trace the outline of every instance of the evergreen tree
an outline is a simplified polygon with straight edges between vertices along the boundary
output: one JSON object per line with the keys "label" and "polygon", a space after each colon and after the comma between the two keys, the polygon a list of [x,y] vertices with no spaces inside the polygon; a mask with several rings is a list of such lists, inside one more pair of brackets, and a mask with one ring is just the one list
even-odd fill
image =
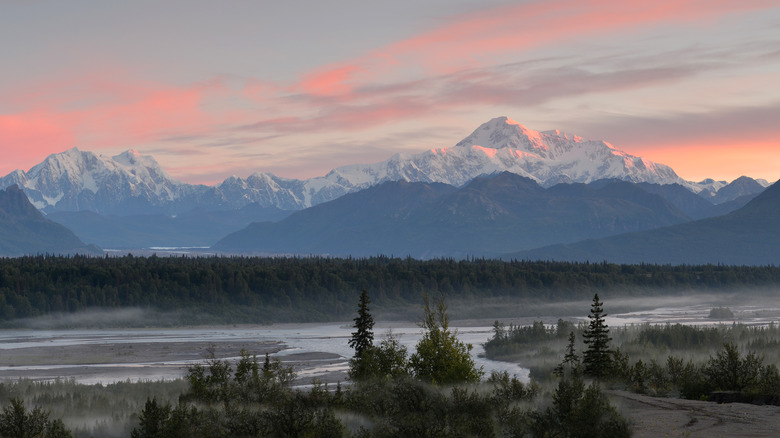
{"label": "evergreen tree", "polygon": [[611,368],[611,352],[609,346],[611,339],[609,336],[609,329],[604,319],[607,315],[603,311],[603,303],[599,301],[598,294],[595,293],[589,316],[590,322],[583,334],[584,343],[588,346],[583,354],[584,372],[586,375],[594,377],[598,379],[605,377]]}
{"label": "evergreen tree", "polygon": [[363,350],[359,358],[352,358],[350,361],[349,377],[353,380],[357,381],[375,378],[392,378],[405,376],[409,376],[409,366],[407,356],[407,348],[401,344],[396,337],[395,338],[390,331],[385,339],[381,341],[378,345],[372,345]]}
{"label": "evergreen tree", "polygon": [[567,349],[563,360],[554,370],[554,374],[559,377],[563,377],[568,374],[575,375],[579,375],[581,372],[581,364],[580,359],[575,350],[575,344],[576,338],[574,332],[570,331]]}
{"label": "evergreen tree", "polygon": [[370,312],[369,306],[370,302],[366,289],[364,288],[359,299],[358,316],[354,319],[356,331],[352,333],[352,336],[349,342],[349,346],[355,350],[355,357],[358,358],[365,349],[373,344],[374,334],[373,335],[374,320]]}
{"label": "evergreen tree", "polygon": [[131,431],[131,438],[161,438],[166,436],[165,431],[165,424],[170,415],[171,409],[170,404],[162,404],[158,403],[155,397],[146,401],[145,406],[139,415],[139,426]]}
{"label": "evergreen tree", "polygon": [[[0,414],[0,436],[5,437],[33,438],[38,437],[47,437],[46,433],[46,428],[52,424],[48,419],[49,413],[36,406],[31,412],[26,409],[22,400],[18,398],[12,398],[9,405],[4,408]],[[57,425],[55,432],[67,434],[59,436],[68,436],[69,431],[61,427],[61,420]]]}

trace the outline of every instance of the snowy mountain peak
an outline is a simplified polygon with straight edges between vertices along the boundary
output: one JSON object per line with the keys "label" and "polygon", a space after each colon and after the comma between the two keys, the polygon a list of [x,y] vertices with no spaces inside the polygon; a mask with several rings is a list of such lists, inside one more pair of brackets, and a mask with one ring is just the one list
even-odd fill
{"label": "snowy mountain peak", "polygon": [[479,146],[494,149],[512,148],[534,153],[546,151],[549,149],[543,140],[542,135],[538,132],[527,128],[521,124],[513,120],[506,117],[498,117],[484,123],[479,127],[470,135],[457,144],[456,147],[464,147]]}
{"label": "snowy mountain peak", "polygon": [[133,149],[130,149],[120,154],[109,158],[110,160],[125,167],[140,169],[140,168],[153,169],[159,173],[165,173],[161,166],[158,163],[152,156],[143,155]]}
{"label": "snowy mountain peak", "polygon": [[[579,136],[570,134],[566,132],[561,131],[557,129],[551,130],[541,132],[542,135],[548,137],[558,137],[564,140],[576,142],[578,143],[583,141],[583,138]],[[610,147],[609,143],[604,142]]]}
{"label": "snowy mountain peak", "polygon": [[183,184],[170,177],[153,158],[131,149],[113,157],[80,151],[76,148],[50,156],[28,172],[16,171],[0,179],[0,188],[18,183],[36,207],[45,211],[91,210],[111,214],[175,213],[194,208],[237,209],[251,203],[288,210],[306,208],[386,181],[437,182],[461,186],[479,176],[507,172],[530,178],[547,187],[560,183],[586,183],[601,179],[615,179],[663,184],[680,184],[697,193],[714,193],[726,183],[712,181],[699,183],[684,181],[669,167],[624,152],[604,141],[590,140],[558,130],[538,132],[506,117],[498,117],[484,123],[453,147],[438,147],[415,154],[399,153],[382,162],[370,164],[354,164],[336,168],[324,176],[303,180],[282,178],[269,173],[255,173],[246,178],[232,177],[213,187]]}
{"label": "snowy mountain peak", "polygon": [[112,157],[113,160],[127,165],[135,164],[138,160],[143,157],[134,149],[130,149],[118,155]]}
{"label": "snowy mountain peak", "polygon": [[145,208],[170,202],[178,197],[186,185],[172,179],[151,156],[144,156],[133,150],[127,151],[114,157],[109,157],[73,148],[63,152],[50,155],[41,163],[31,168],[28,172],[16,171],[1,179],[0,186],[7,186],[14,183],[19,184],[36,207],[44,211],[61,210],[69,211],[92,210],[104,213],[120,213],[125,209],[118,207],[127,203],[136,205],[136,208]]}

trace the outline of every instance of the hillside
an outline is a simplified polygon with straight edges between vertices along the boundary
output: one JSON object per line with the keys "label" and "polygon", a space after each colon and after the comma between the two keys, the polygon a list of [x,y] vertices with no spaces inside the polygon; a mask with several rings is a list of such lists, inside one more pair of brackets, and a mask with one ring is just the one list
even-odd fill
{"label": "hillside", "polygon": [[503,258],[534,259],[569,261],[600,261],[605,260],[616,263],[713,264],[755,265],[777,264],[780,260],[780,184],[775,183],[741,208],[726,215],[653,230],[625,234],[563,245],[558,245],[507,254]]}
{"label": "hillside", "polygon": [[0,190],[0,256],[18,256],[28,254],[48,253],[53,254],[102,254],[101,250],[93,245],[86,245],[69,230],[63,226],[46,219],[29,201],[23,192],[16,186],[12,186],[4,190]]}
{"label": "hillside", "polygon": [[645,191],[634,184],[623,181],[605,181],[592,184],[560,184],[545,189],[531,179],[505,172],[494,176],[478,178],[461,188],[440,184],[389,182],[298,212],[277,223],[256,223],[223,239],[214,246],[215,250],[232,253],[277,254],[312,254],[365,256],[381,254],[427,258],[438,257],[494,256],[518,247],[530,248],[557,242],[566,242],[681,223],[690,219],[662,197]]}

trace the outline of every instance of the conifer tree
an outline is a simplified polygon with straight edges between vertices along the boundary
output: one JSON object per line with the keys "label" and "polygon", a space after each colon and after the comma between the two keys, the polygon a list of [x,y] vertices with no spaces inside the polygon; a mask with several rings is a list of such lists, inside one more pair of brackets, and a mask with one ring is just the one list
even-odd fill
{"label": "conifer tree", "polygon": [[606,376],[611,368],[611,352],[609,346],[611,339],[609,336],[609,329],[604,319],[607,315],[603,311],[603,303],[599,301],[598,294],[595,293],[589,316],[590,322],[583,334],[584,343],[588,346],[583,354],[584,373],[589,376],[599,379]]}
{"label": "conifer tree", "polygon": [[370,302],[366,289],[364,287],[359,300],[358,315],[354,320],[355,324],[352,326],[356,329],[348,343],[351,348],[355,349],[355,358],[359,358],[362,352],[367,348],[373,345],[374,333],[373,335],[374,320],[370,312],[369,306]]}
{"label": "conifer tree", "polygon": [[575,350],[575,344],[576,338],[573,330],[569,335],[568,343],[565,355],[563,360],[554,370],[554,374],[559,377],[564,377],[569,374],[574,375],[579,375],[581,372],[581,366],[580,359]]}

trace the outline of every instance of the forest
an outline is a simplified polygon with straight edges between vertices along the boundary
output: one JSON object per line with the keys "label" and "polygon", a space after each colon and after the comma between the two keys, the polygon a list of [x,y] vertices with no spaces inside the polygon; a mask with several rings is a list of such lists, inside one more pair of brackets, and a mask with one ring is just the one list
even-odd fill
{"label": "forest", "polygon": [[475,259],[461,260],[446,259],[424,260],[380,256],[367,258],[283,257],[264,258],[250,257],[105,257],[41,255],[0,259],[0,319],[7,327],[13,320],[51,314],[71,313],[94,308],[109,309],[136,307],[165,311],[180,310],[180,317],[170,324],[227,323],[246,322],[259,323],[343,320],[351,315],[355,290],[371,289],[377,314],[420,304],[420,298],[427,290],[445,294],[451,302],[502,298],[556,301],[589,298],[596,292],[610,292],[611,296],[644,296],[685,292],[737,292],[745,289],[768,290],[780,284],[780,268],[774,266],[666,265],[621,265],[606,263],[567,263],[536,261]]}

